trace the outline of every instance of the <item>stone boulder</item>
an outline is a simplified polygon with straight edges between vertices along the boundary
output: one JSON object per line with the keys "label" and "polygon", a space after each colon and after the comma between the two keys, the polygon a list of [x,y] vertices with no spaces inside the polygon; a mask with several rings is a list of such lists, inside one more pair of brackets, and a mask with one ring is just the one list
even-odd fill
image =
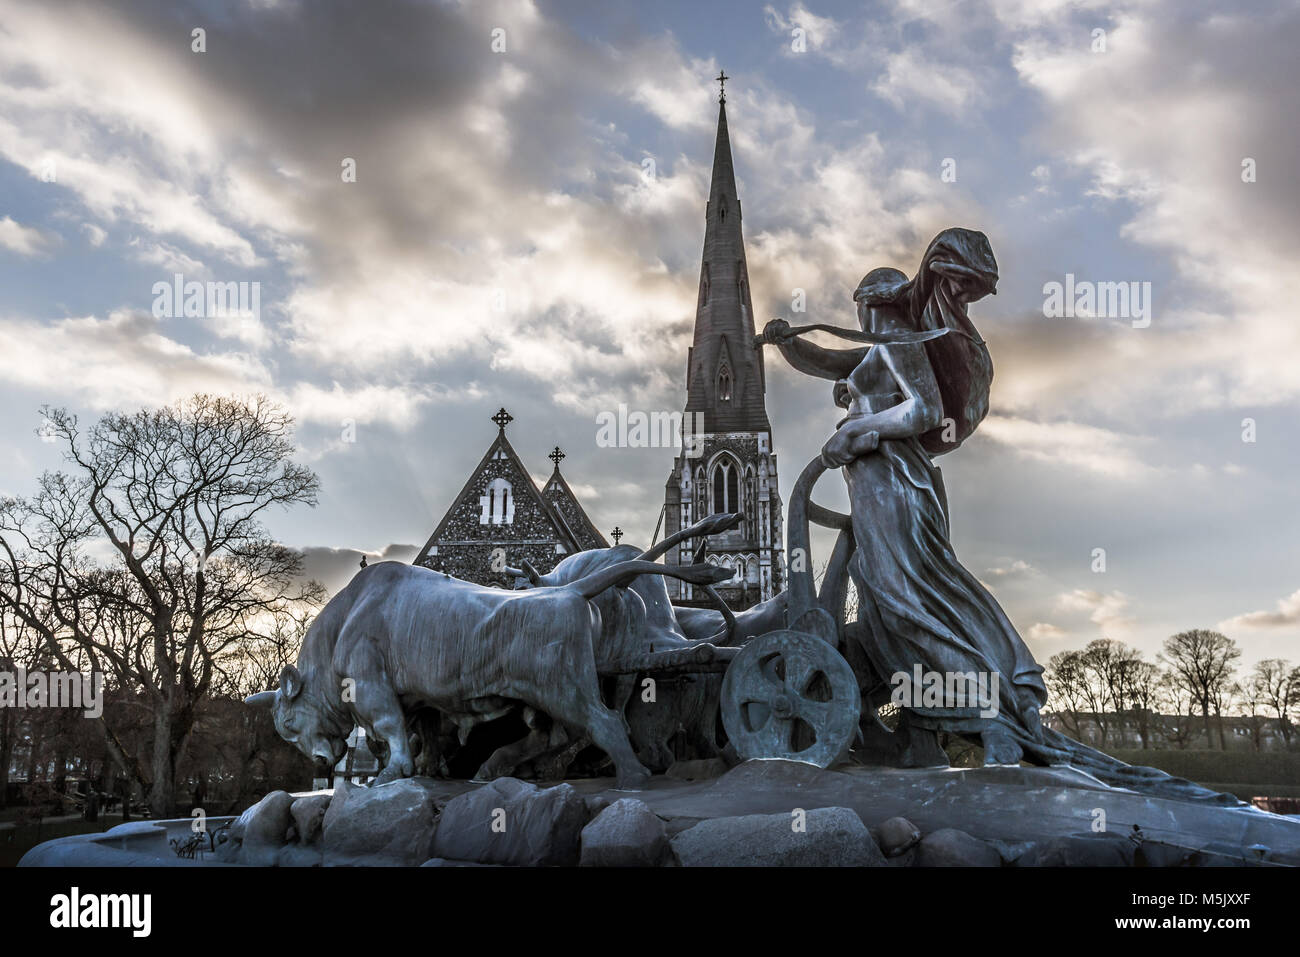
{"label": "stone boulder", "polygon": [[802,829],[798,828],[799,820],[793,813],[785,813],[716,818],[703,821],[675,835],[670,844],[681,866],[886,866],[886,860],[866,827],[854,811],[841,807],[814,808],[805,812]]}
{"label": "stone boulder", "polygon": [[317,794],[297,798],[290,807],[290,813],[297,835],[298,843],[305,845],[314,843],[322,836],[325,814],[331,803],[331,796],[327,794]]}
{"label": "stone boulder", "polygon": [[576,865],[579,861],[581,832],[588,820],[587,804],[574,788],[567,784],[544,788],[512,778],[500,778],[450,800],[442,812],[435,837],[432,853],[424,856],[461,861],[522,866]]}
{"label": "stone boulder", "polygon": [[912,822],[900,816],[887,819],[872,831],[885,857],[893,858],[903,854],[921,841],[921,831]]}
{"label": "stone boulder", "polygon": [[332,822],[342,816],[350,795],[366,789],[345,780],[340,782],[335,788],[322,822],[322,831],[328,829]]}
{"label": "stone boulder", "polygon": [[225,846],[231,848],[221,854],[218,859],[232,859],[241,864],[253,866],[275,866],[280,849],[286,844],[286,836],[291,823],[290,809],[295,799],[286,791],[275,791],[264,796],[261,800],[244,811],[231,827],[229,840]]}
{"label": "stone boulder", "polygon": [[613,803],[598,814],[581,832],[580,866],[651,867],[661,865],[669,855],[669,844],[664,824],[644,802],[631,798],[623,798]]}
{"label": "stone boulder", "polygon": [[924,836],[917,846],[915,866],[924,867],[1001,867],[1003,862],[1001,854],[994,846],[963,831],[952,828],[944,828]]}
{"label": "stone boulder", "polygon": [[344,802],[336,809],[339,791],[324,816],[323,829],[323,848],[326,865],[416,866],[433,856],[431,849],[438,813],[434,793],[417,779],[403,779],[376,787],[357,788],[342,792]]}

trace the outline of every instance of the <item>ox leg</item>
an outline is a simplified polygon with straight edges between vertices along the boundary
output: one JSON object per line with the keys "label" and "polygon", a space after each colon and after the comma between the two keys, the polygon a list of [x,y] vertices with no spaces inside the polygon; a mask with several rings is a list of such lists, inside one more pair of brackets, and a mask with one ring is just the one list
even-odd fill
{"label": "ox leg", "polygon": [[605,706],[600,700],[594,673],[590,680],[584,682],[579,675],[572,696],[563,696],[563,700],[555,703],[550,710],[554,718],[585,730],[595,744],[613,760],[616,770],[616,787],[625,790],[638,790],[649,780],[650,772],[639,761],[630,743],[625,723],[619,714]]}
{"label": "ox leg", "polygon": [[414,775],[414,761],[409,741],[407,723],[399,702],[388,683],[381,681],[357,681],[355,709],[359,717],[388,747],[388,760],[373,784],[379,785]]}
{"label": "ox leg", "polygon": [[511,774],[521,765],[546,752],[550,746],[550,730],[543,725],[534,709],[526,708],[524,716],[525,722],[531,729],[528,735],[518,741],[499,747],[479,768],[472,780],[477,781],[489,781],[499,777]]}
{"label": "ox leg", "polygon": [[334,668],[338,674],[352,678],[354,682],[352,709],[359,722],[387,745],[388,760],[373,783],[379,785],[414,775],[414,763],[407,721],[384,663],[384,656],[376,642],[368,636],[361,635],[340,644],[335,653]]}

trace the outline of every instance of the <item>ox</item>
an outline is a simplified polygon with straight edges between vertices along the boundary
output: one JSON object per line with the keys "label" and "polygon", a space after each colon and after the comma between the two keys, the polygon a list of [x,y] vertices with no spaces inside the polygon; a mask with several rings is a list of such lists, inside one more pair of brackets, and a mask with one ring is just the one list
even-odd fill
{"label": "ox", "polygon": [[475,723],[496,718],[523,704],[585,734],[614,761],[618,788],[638,788],[648,776],[629,743],[624,718],[601,702],[595,646],[602,631],[602,612],[591,599],[610,588],[623,587],[641,575],[668,575],[699,585],[711,585],[730,576],[731,572],[706,565],[671,567],[645,561],[625,561],[601,569],[562,586],[512,592],[471,583],[417,566],[385,561],[363,569],[317,616],[306,635],[297,664],[284,667],[279,689],[249,696],[247,704],[272,708],[277,733],[311,758],[338,763],[354,723],[382,742],[387,759],[375,783],[380,784],[415,773],[406,715],[421,709],[437,709],[458,725],[462,743]]}
{"label": "ox", "polygon": [[[721,675],[708,673],[681,677],[674,682],[662,682],[653,703],[633,694],[637,674],[626,674],[625,663],[654,654],[706,643],[717,645],[742,644],[759,634],[785,627],[785,594],[735,614],[711,586],[705,588],[718,610],[673,606],[662,576],[642,576],[625,589],[611,589],[593,599],[602,612],[603,629],[595,648],[598,671],[603,674],[624,672],[615,695],[614,707],[625,714],[639,759],[660,772],[674,762],[669,739],[684,732],[693,753],[702,758],[717,754],[716,727]],[[739,513],[717,513],[679,531],[644,552],[630,544],[584,551],[563,559],[548,574],[538,574],[526,561],[521,569],[507,569],[521,587],[555,587],[576,581],[600,569],[630,560],[654,561],[682,542],[700,541],[738,526],[743,516]],[[551,750],[568,745],[552,767],[564,764],[586,744],[536,724],[527,738],[496,752],[477,775],[486,778],[512,773],[517,766]]]}

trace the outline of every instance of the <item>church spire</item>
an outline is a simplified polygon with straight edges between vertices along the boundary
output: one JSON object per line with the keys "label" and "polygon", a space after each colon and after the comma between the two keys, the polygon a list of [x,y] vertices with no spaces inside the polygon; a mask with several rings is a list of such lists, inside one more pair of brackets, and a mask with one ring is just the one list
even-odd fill
{"label": "church spire", "polygon": [[764,400],[765,385],[762,355],[751,347],[755,331],[741,225],[742,221],[726,114],[725,73],[720,73],[719,113],[708,204],[693,345],[688,359],[687,414],[702,413],[706,432],[770,431]]}

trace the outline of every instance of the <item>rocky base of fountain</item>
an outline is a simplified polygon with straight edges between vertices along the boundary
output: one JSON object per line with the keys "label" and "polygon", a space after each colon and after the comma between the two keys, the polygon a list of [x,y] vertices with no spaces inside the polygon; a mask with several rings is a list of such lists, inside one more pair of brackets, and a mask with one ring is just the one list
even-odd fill
{"label": "rocky base of fountain", "polygon": [[589,779],[542,786],[505,777],[487,784],[418,778],[372,788],[347,787],[301,795],[273,791],[233,822],[224,841],[199,861],[181,860],[169,848],[169,834],[187,832],[191,821],[132,823],[99,835],[67,838],[39,845],[19,865],[452,866],[1299,866],[1300,820],[1247,808],[1227,808],[1155,798],[1108,787],[1074,768],[1002,768],[910,770],[863,768],[829,771],[789,761],[751,761],[729,770],[719,761],[684,763],[638,792],[613,791],[611,779]]}

